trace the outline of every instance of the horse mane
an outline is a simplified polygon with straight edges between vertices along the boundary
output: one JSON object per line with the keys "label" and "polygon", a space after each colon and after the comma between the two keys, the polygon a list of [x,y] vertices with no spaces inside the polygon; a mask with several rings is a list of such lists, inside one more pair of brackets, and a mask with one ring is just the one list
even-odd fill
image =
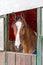
{"label": "horse mane", "polygon": [[37,37],[32,29],[28,26],[27,33],[26,31],[28,41],[28,45],[29,44],[31,48],[35,48],[36,46],[37,40],[36,42],[37,38]]}
{"label": "horse mane", "polygon": [[34,32],[29,26],[26,22],[24,18],[22,16],[22,20],[25,25],[25,28],[26,32],[24,36],[25,39],[24,40],[25,43],[24,43],[27,47],[27,52],[29,52],[32,48],[34,50],[36,46],[37,41],[37,37]]}

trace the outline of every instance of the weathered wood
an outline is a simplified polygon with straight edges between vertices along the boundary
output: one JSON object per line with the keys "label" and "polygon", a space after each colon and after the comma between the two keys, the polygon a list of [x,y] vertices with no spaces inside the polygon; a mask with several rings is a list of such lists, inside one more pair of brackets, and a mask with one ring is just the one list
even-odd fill
{"label": "weathered wood", "polygon": [[36,65],[36,55],[28,54],[18,53],[10,52],[6,52],[5,56],[7,65]]}
{"label": "weathered wood", "polygon": [[32,65],[32,57],[33,56],[29,55],[24,56],[26,57],[25,60],[26,65]]}
{"label": "weathered wood", "polygon": [[11,52],[7,53],[6,52],[7,64],[8,65],[15,65],[15,53]]}
{"label": "weathered wood", "polygon": [[20,65],[20,55],[18,54],[16,54],[16,65]]}
{"label": "weathered wood", "polygon": [[32,58],[32,65],[36,65],[36,55],[33,55]]}
{"label": "weathered wood", "polygon": [[38,32],[37,41],[37,65],[41,65],[41,38],[40,40],[41,29],[40,24],[41,26],[41,8],[37,8],[37,34]]}
{"label": "weathered wood", "polygon": [[36,65],[36,55],[24,54],[16,54],[16,65]]}
{"label": "weathered wood", "polygon": [[5,65],[5,52],[0,52],[0,65]]}
{"label": "weathered wood", "polygon": [[43,65],[43,39],[41,40],[42,46],[41,45],[42,52],[42,65]]}
{"label": "weathered wood", "polygon": [[25,55],[22,55],[21,53],[20,58],[20,65],[25,65]]}

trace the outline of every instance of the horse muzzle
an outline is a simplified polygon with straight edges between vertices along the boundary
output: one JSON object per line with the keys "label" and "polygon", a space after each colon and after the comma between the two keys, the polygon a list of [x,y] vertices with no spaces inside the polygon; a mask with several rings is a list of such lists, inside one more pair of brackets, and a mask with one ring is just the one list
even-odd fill
{"label": "horse muzzle", "polygon": [[15,52],[22,52],[23,49],[21,43],[18,49],[16,45],[14,48],[15,48]]}

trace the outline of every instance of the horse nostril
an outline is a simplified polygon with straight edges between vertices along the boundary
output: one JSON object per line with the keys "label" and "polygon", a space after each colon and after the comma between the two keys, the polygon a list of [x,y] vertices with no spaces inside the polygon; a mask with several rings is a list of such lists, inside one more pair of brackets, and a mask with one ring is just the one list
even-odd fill
{"label": "horse nostril", "polygon": [[16,45],[15,47],[15,51],[19,51],[19,47],[18,49]]}
{"label": "horse nostril", "polygon": [[15,49],[17,49],[17,46],[15,46]]}
{"label": "horse nostril", "polygon": [[21,44],[20,43],[19,49],[20,53],[23,49],[23,48]]}

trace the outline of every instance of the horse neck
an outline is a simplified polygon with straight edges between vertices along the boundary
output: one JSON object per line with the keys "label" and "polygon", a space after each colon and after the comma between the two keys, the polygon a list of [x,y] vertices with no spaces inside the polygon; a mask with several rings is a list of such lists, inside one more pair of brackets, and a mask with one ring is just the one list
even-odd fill
{"label": "horse neck", "polygon": [[[33,51],[35,47],[35,43],[32,42],[35,40],[32,40],[31,35],[33,35],[34,37],[33,31],[29,28],[28,27],[27,32],[25,36],[25,38],[26,39],[22,40],[22,44],[24,51],[24,52],[29,53]],[[35,37],[35,38],[36,38],[37,37]]]}

